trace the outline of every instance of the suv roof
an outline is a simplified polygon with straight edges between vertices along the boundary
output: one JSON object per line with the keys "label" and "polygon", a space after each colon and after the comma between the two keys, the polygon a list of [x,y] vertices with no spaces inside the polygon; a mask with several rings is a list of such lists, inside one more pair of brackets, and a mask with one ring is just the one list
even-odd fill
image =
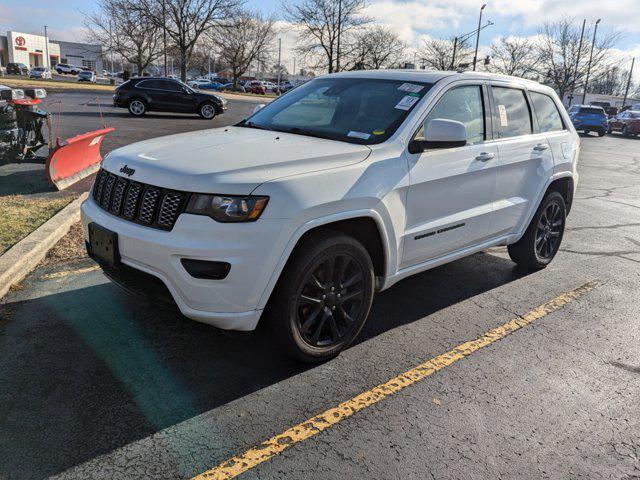
{"label": "suv roof", "polygon": [[515,82],[541,90],[548,91],[553,91],[550,87],[546,86],[535,81],[519,77],[486,72],[462,71],[447,71],[425,70],[397,69],[386,69],[382,70],[363,70],[335,73],[329,75],[350,78],[373,78],[434,83],[444,78],[449,78],[456,77],[456,79],[464,80],[493,81]]}

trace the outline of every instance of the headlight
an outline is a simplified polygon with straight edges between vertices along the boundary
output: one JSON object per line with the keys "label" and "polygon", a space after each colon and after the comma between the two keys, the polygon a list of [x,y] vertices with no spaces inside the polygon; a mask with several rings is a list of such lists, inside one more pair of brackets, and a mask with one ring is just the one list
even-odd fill
{"label": "headlight", "polygon": [[269,197],[263,196],[235,196],[219,195],[193,194],[190,199],[186,209],[186,213],[211,216],[210,217],[219,222],[249,222],[257,220],[266,206]]}

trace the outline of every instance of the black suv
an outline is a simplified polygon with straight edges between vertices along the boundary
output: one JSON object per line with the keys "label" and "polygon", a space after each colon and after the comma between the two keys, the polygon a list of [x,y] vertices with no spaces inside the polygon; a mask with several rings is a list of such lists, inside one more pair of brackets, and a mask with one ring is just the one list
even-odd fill
{"label": "black suv", "polygon": [[6,73],[8,74],[23,75],[29,75],[30,72],[29,67],[21,63],[7,63],[6,69]]}
{"label": "black suv", "polygon": [[181,82],[167,78],[142,77],[131,79],[116,88],[116,92],[113,98],[115,107],[127,108],[132,115],[137,116],[143,115],[148,111],[155,111],[185,113],[198,113],[202,118],[213,119],[216,115],[221,114],[227,109],[227,101],[213,94],[207,92],[195,91]]}

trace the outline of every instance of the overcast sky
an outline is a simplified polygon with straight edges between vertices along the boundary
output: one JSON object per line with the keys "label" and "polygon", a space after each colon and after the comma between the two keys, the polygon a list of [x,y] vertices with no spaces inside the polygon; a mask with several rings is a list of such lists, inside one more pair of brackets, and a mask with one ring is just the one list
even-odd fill
{"label": "overcast sky", "polygon": [[[558,19],[566,15],[593,22],[598,18],[602,18],[598,31],[605,33],[614,28],[623,32],[623,36],[616,46],[623,68],[632,55],[640,58],[640,0],[484,0],[488,3],[483,16],[495,24],[482,31],[481,44],[486,46],[494,39],[500,36],[520,35],[525,36],[534,35],[538,26],[545,21]],[[449,37],[469,32],[476,28],[481,1],[471,0],[371,0],[366,13],[378,22],[390,26],[411,46],[418,47],[424,37]],[[93,0],[0,0],[0,32],[15,30],[30,33],[42,33],[44,24],[49,25],[50,37],[55,39],[83,41],[83,13],[95,8]],[[248,0],[247,7],[278,16],[280,0]],[[283,62],[291,71],[293,60],[292,46],[295,38],[292,33],[283,32]],[[635,77],[636,81],[640,80],[640,64]]]}

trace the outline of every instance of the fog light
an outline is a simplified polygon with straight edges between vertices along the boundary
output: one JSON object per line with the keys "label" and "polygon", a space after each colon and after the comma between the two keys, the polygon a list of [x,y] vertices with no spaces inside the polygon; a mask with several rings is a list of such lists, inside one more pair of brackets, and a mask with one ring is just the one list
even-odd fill
{"label": "fog light", "polygon": [[217,280],[224,279],[229,273],[231,266],[229,263],[225,262],[212,261],[188,259],[181,259],[181,263],[188,273],[195,278],[204,279],[210,279]]}

